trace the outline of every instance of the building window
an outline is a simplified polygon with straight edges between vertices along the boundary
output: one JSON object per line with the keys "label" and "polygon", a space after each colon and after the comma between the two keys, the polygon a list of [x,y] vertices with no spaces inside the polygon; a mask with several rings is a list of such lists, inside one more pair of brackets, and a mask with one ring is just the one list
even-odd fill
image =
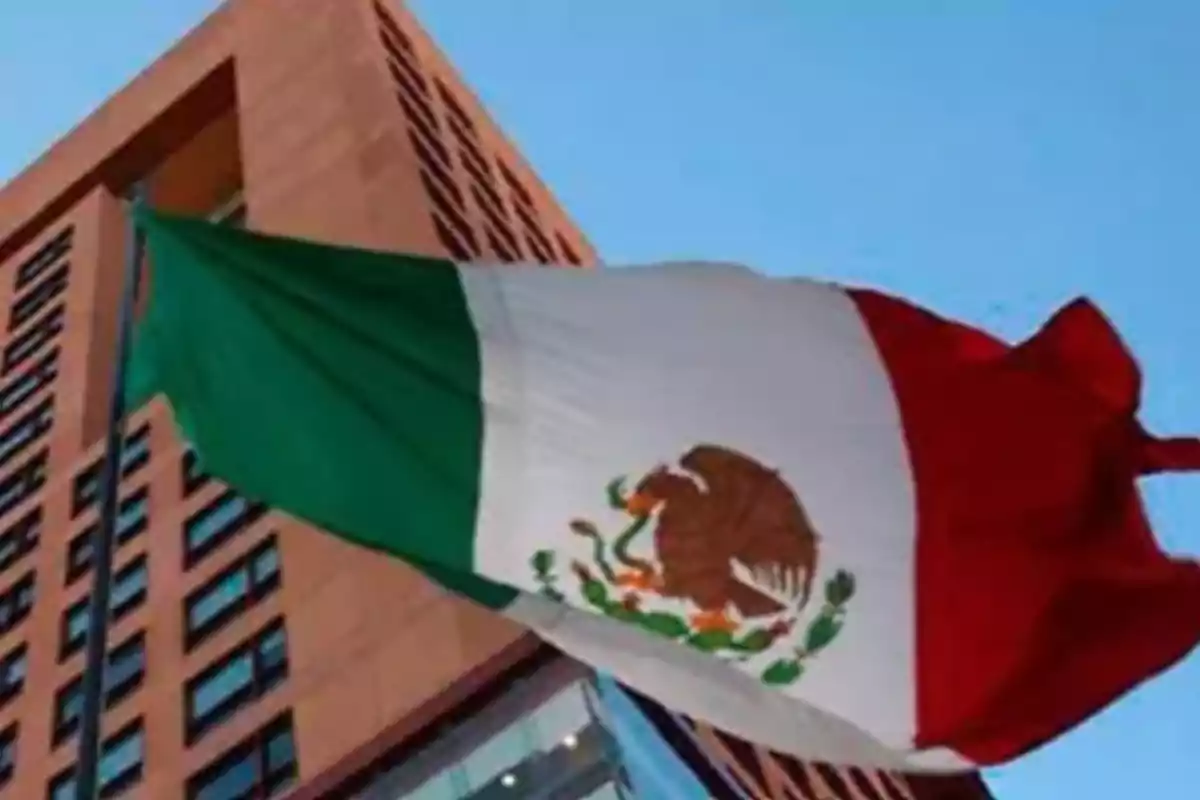
{"label": "building window", "polygon": [[521,203],[531,208],[535,207],[534,199],[523,183],[517,176],[511,167],[501,160],[498,165],[503,178],[511,191]]}
{"label": "building window", "polygon": [[[150,460],[150,423],[143,423],[139,428],[126,436],[121,452],[120,463],[122,480],[135,473]],[[77,515],[89,508],[97,501],[100,491],[104,461],[103,456],[91,464],[75,478],[72,503],[73,515]]]}
{"label": "building window", "polygon": [[[107,664],[104,674],[104,709],[111,709],[140,686],[145,675],[145,635],[139,632],[111,650],[107,657]],[[78,728],[83,704],[83,676],[79,675],[56,693],[53,735],[53,744],[57,746],[73,735]]]}
{"label": "building window", "polygon": [[278,588],[281,582],[277,537],[273,534],[256,547],[188,596],[185,601],[185,630],[186,644],[189,649],[222,627],[231,619],[259,602]]}
{"label": "building window", "polygon": [[8,652],[0,661],[0,706],[18,695],[22,691],[27,674],[28,659],[27,654],[27,646],[23,643]]}
{"label": "building window", "polygon": [[470,250],[457,237],[451,230],[449,226],[437,213],[431,215],[439,241],[449,255],[459,262],[467,262],[472,260],[473,256]]}
{"label": "building window", "polygon": [[0,466],[5,465],[48,432],[53,424],[53,397],[47,397],[6,429],[0,433]]}
{"label": "building window", "polygon": [[55,347],[50,350],[27,370],[0,387],[0,418],[4,418],[14,411],[28,399],[55,380],[58,374],[59,348]]}
{"label": "building window", "polygon": [[[452,202],[446,195],[445,191],[426,170],[420,169],[419,175],[426,193],[438,213],[452,226],[458,238],[466,244],[471,252],[477,250],[475,236],[469,224]],[[435,219],[439,214],[434,214]]]}
{"label": "building window", "polygon": [[68,263],[64,262],[40,282],[15,301],[11,309],[8,329],[11,333],[31,319],[66,289],[69,269]]}
{"label": "building window", "polygon": [[185,694],[186,732],[189,745],[214,726],[229,718],[241,708],[259,699],[287,678],[288,666],[286,633],[282,619],[278,618],[224,655],[187,683]]}
{"label": "building window", "polygon": [[38,506],[16,521],[0,534],[0,571],[7,569],[35,548],[38,543],[42,528],[42,509]]}
{"label": "building window", "polygon": [[[146,556],[143,554],[117,572],[113,578],[109,607],[110,619],[114,622],[125,616],[145,601],[148,588],[148,572]],[[82,648],[86,642],[89,620],[88,616],[90,595],[86,595],[64,612],[62,620],[62,641],[60,647],[60,660],[64,660]]]}
{"label": "building window", "polygon": [[35,281],[48,269],[70,250],[74,231],[72,226],[67,226],[28,259],[19,266],[16,273],[15,289],[19,291]]}
{"label": "building window", "polygon": [[0,733],[0,788],[11,781],[15,773],[18,723],[14,722]]}
{"label": "building window", "polygon": [[568,263],[578,266],[582,265],[582,260],[563,235],[556,232],[555,237],[558,247],[564,258]]}
{"label": "building window", "polygon": [[390,13],[382,3],[377,0],[373,4],[374,10],[381,25],[381,32],[395,39],[398,44],[406,51],[415,54],[413,44],[410,38],[403,32]]}
{"label": "building window", "polygon": [[[141,780],[144,769],[144,729],[142,720],[138,718],[103,742],[99,762],[98,797],[102,800],[115,797]],[[76,800],[76,784],[75,767],[73,766],[60,773],[52,780],[48,789],[48,800]]]}
{"label": "building window", "polygon": [[211,480],[211,476],[204,472],[200,466],[198,457],[193,449],[189,448],[184,453],[182,461],[182,482],[184,495],[188,497]]}
{"label": "building window", "polygon": [[[147,488],[143,487],[121,501],[115,523],[115,547],[119,548],[145,530],[148,524],[149,497]],[[95,522],[73,538],[68,546],[66,581],[68,585],[87,573],[92,567],[94,539],[99,522]]]}
{"label": "building window", "polygon": [[265,800],[280,795],[294,780],[298,774],[296,753],[291,712],[285,712],[246,739],[235,745],[189,779],[186,788],[186,800]]}
{"label": "building window", "polygon": [[0,373],[6,375],[23,364],[37,353],[63,330],[65,311],[63,303],[59,303],[40,317],[25,331],[12,339],[4,348]]}
{"label": "building window", "polygon": [[468,113],[461,105],[450,88],[438,77],[435,81],[440,97],[450,114],[451,118],[467,131],[475,132],[475,124]]}
{"label": "building window", "polygon": [[33,606],[35,591],[35,573],[32,569],[0,595],[0,634],[11,630],[29,614]]}
{"label": "building window", "polygon": [[40,489],[46,481],[46,465],[48,453],[43,449],[11,474],[0,481],[0,516],[6,514]]}
{"label": "building window", "polygon": [[[466,703],[424,746],[411,742],[376,759],[381,768],[361,789],[361,795],[413,798],[468,797],[472,798],[563,797],[612,798],[625,797],[625,754],[601,720],[614,717],[590,681],[585,670],[560,658],[532,673],[524,671],[519,680],[501,680]],[[654,767],[672,768],[655,762]]]}
{"label": "building window", "polygon": [[263,516],[267,512],[264,504],[250,501],[230,488],[189,517],[184,524],[185,555],[184,560],[185,568],[193,566],[222,544]]}

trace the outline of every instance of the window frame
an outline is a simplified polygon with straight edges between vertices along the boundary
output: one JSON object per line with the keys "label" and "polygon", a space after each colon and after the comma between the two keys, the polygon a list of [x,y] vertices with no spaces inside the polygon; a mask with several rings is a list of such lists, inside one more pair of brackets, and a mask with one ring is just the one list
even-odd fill
{"label": "window frame", "polygon": [[[144,683],[146,668],[145,631],[138,631],[110,649],[106,657],[105,679],[111,674],[112,666],[126,654],[140,652],[141,667],[127,679],[115,684],[105,683],[103,699],[103,711],[109,711],[132,694]],[[79,673],[55,692],[51,729],[52,747],[56,748],[73,737],[80,727],[82,709],[70,718],[65,717],[64,712],[66,696],[79,693],[82,704],[83,674]]]}
{"label": "window frame", "polygon": [[[268,511],[266,504],[251,499],[231,488],[226,489],[186,517],[182,524],[183,544],[183,570],[188,570],[195,566],[235,536],[249,528],[264,517]],[[193,547],[191,539],[191,530],[209,515],[217,512],[224,504],[240,500],[246,504],[243,511],[198,547]]]}
{"label": "window frame", "polygon": [[[141,740],[141,756],[136,764],[113,776],[108,776],[106,780],[102,774],[97,787],[97,794],[100,800],[107,800],[118,795],[141,780],[145,771],[145,751],[146,741],[144,719],[139,716],[105,739],[100,748],[99,765],[102,773],[105,759],[128,738],[139,736]],[[77,780],[77,764],[72,764],[52,777],[47,788],[47,796],[49,800],[55,800],[60,792]],[[73,790],[70,796],[74,797]]]}
{"label": "window frame", "polygon": [[[289,786],[294,785],[299,775],[300,757],[292,710],[287,709],[274,717],[256,730],[221,753],[187,778],[185,785],[185,796],[187,800],[196,800],[202,793],[230,771],[252,759],[256,762],[256,772],[258,779],[249,796],[263,800],[281,795]],[[281,768],[271,769],[270,760],[271,745],[276,738],[285,735],[289,738],[292,757],[289,762]]]}
{"label": "window frame", "polygon": [[[282,567],[277,533],[272,532],[244,554],[185,596],[182,604],[184,648],[185,652],[189,652],[247,610],[256,606],[266,598],[279,591],[283,584]],[[193,627],[192,620],[193,608],[203,599],[215,593],[223,583],[234,578],[240,572],[247,572],[247,590],[201,625]],[[264,556],[271,551],[275,552],[276,568],[268,577],[260,578],[257,574],[256,564]]]}
{"label": "window frame", "polygon": [[[110,595],[109,624],[114,624],[144,604],[148,595],[149,572],[147,555],[143,551],[114,573]],[[81,612],[87,614],[91,596],[89,591],[62,612],[60,619],[60,628],[59,661],[63,662],[85,647],[89,630],[85,626],[83,635],[76,639],[70,638],[70,621],[74,615]],[[113,605],[111,601],[115,597],[117,586],[131,574],[142,570],[146,571],[146,584],[119,605]]]}
{"label": "window frame", "polygon": [[62,259],[51,272],[18,296],[14,298],[10,306],[8,332],[11,334],[35,317],[46,307],[66,291],[70,276],[70,259]]}
{"label": "window frame", "polygon": [[9,752],[9,763],[5,764],[0,758],[0,788],[8,784],[15,775],[19,730],[19,721],[13,721],[0,731],[0,753]]}
{"label": "window frame", "polygon": [[[94,564],[92,544],[99,521],[88,525],[68,542],[66,567],[64,585],[68,586],[92,571]],[[118,517],[140,502],[147,506],[146,511],[137,522],[123,529],[118,526],[114,532],[114,552],[118,552],[122,546],[133,540],[149,527],[149,485],[142,485],[121,499],[118,510]],[[85,550],[88,554],[85,561],[80,562],[78,553]]]}
{"label": "window frame", "polygon": [[[5,382],[0,388],[0,420],[14,413],[30,399],[55,381],[58,377],[61,348],[55,344],[37,362],[18,375]],[[29,388],[24,388],[27,382]]]}
{"label": "window frame", "polygon": [[[48,476],[48,448],[44,447],[19,466],[0,479],[0,517],[6,515],[26,501],[40,490],[46,483]],[[10,489],[14,491],[13,497],[4,499]]]}
{"label": "window frame", "polygon": [[[289,642],[284,618],[280,614],[236,645],[224,652],[186,682],[184,688],[184,730],[186,743],[189,747],[217,727],[233,718],[241,710],[266,696],[286,680],[290,673]],[[228,694],[202,717],[197,717],[195,706],[196,695],[204,687],[244,658],[250,658],[250,682]],[[283,650],[281,662],[271,665],[264,664],[263,645],[276,634],[282,637]]]}
{"label": "window frame", "polygon": [[74,224],[67,224],[36,251],[17,267],[15,277],[14,292],[18,292],[37,280],[45,270],[51,267],[61,258],[71,251],[73,246]]}
{"label": "window frame", "polygon": [[181,481],[182,493],[185,498],[189,497],[201,488],[212,481],[212,477],[200,468],[198,456],[193,448],[187,447],[181,458]]}
{"label": "window frame", "polygon": [[[28,675],[28,646],[26,642],[21,642],[9,650],[0,660],[0,708],[22,693]],[[24,666],[20,680],[14,681],[9,679],[9,675],[16,663],[24,661]]]}
{"label": "window frame", "polygon": [[0,356],[0,375],[6,376],[30,360],[59,335],[65,329],[65,302],[59,301],[38,317],[22,332],[8,340]]}
{"label": "window frame", "polygon": [[[9,613],[9,618],[0,625],[0,634],[6,633],[14,629],[29,616],[36,599],[36,567],[27,571],[19,578],[7,587],[0,595],[0,606],[10,603],[14,604],[14,608]],[[22,590],[27,590],[30,596],[30,602],[24,607],[15,607],[22,594]]]}
{"label": "window frame", "polygon": [[[0,468],[11,462],[36,444],[54,427],[55,395],[49,395],[27,410],[17,419],[0,431]],[[10,450],[5,440],[23,433],[25,438]],[[28,431],[23,432],[27,427]]]}
{"label": "window frame", "polygon": [[[95,505],[99,501],[104,463],[104,455],[95,459],[75,476],[72,483],[72,518],[77,517]],[[126,435],[122,445],[120,477],[122,481],[131,476],[147,464],[151,458],[150,447],[151,424],[146,421]],[[126,456],[135,446],[139,446],[144,442],[145,446],[131,457]]]}
{"label": "window frame", "polygon": [[[38,504],[13,522],[0,534],[0,573],[18,563],[27,555],[38,547],[44,520],[42,507]],[[13,543],[10,551],[4,552],[10,547],[10,539]]]}

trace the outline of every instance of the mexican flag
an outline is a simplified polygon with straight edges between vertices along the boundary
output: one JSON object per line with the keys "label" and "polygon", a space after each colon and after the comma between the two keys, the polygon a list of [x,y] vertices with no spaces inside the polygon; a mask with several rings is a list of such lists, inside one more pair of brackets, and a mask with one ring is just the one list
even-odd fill
{"label": "mexican flag", "polygon": [[1200,564],[1164,555],[1154,542],[1134,481],[1143,474],[1200,468],[1200,440],[1151,437],[1135,420],[1141,384],[1136,364],[1106,320],[1085,300],[1068,305],[1031,339],[1014,346],[888,295],[807,280],[764,277],[737,265],[690,263],[595,269],[468,265],[270,237],[141,211],[153,271],[135,345],[136,394],[161,392],[206,469],[238,489],[338,537],[404,560],[453,590],[519,621],[560,649],[677,712],[772,749],[830,763],[951,771],[1006,761],[1064,731],[1188,653],[1200,639]]}

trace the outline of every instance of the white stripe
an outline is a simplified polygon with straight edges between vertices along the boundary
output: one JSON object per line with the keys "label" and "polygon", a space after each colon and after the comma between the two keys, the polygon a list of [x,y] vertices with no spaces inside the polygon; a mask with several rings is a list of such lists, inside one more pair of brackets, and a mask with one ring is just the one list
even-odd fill
{"label": "white stripe", "polygon": [[[595,272],[516,267],[461,270],[483,352],[486,437],[476,559],[480,573],[537,592],[529,558],[543,547],[558,553],[559,587],[579,601],[569,561],[592,562],[592,543],[569,530],[573,518],[592,520],[610,539],[630,518],[605,506],[605,484],[622,474],[634,481],[660,463],[672,464],[697,443],[708,442],[734,448],[779,471],[795,492],[822,540],[814,596],[798,622],[801,634],[817,613],[825,581],[839,568],[855,573],[858,590],[846,608],[845,627],[830,646],[807,661],[803,678],[787,688],[768,688],[753,677],[790,650],[786,647],[737,666],[586,613],[535,628],[568,653],[630,683],[670,707],[758,742],[819,757],[852,752],[850,763],[895,764],[896,754],[910,751],[916,723],[913,634],[914,500],[902,429],[886,371],[852,300],[839,288],[806,281],[765,279],[737,266],[675,264]],[[687,602],[642,594],[646,610],[695,611]],[[655,557],[655,537],[649,530],[637,538],[639,556]]]}
{"label": "white stripe", "polygon": [[571,610],[533,595],[524,594],[504,613],[572,657],[595,666],[668,708],[698,718],[733,735],[767,747],[778,752],[825,763],[906,771],[952,772],[975,767],[949,751],[910,752],[891,748],[847,721],[803,701],[781,700],[777,692],[703,654],[586,612]]}

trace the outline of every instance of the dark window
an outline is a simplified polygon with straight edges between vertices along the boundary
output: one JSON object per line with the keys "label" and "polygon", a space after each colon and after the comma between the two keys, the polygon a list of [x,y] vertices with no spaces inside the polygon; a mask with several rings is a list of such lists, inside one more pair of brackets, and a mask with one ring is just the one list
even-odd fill
{"label": "dark window", "polygon": [[185,691],[186,734],[189,745],[216,725],[229,718],[241,708],[259,699],[286,679],[288,670],[286,633],[282,619],[277,619],[224,655],[188,682]]}
{"label": "dark window", "polygon": [[41,488],[46,480],[47,450],[42,450],[5,478],[0,481],[0,517],[9,512]]}
{"label": "dark window", "polygon": [[27,616],[31,610],[33,605],[35,592],[35,572],[31,570],[0,595],[0,634],[11,630]]}
{"label": "dark window", "polygon": [[498,165],[505,182],[511,190],[523,204],[531,208],[535,206],[534,200],[532,196],[521,181],[510,167],[502,161]]}
{"label": "dark window", "polygon": [[28,259],[18,267],[16,274],[15,289],[19,291],[39,278],[41,274],[51,267],[64,255],[70,250],[73,236],[73,226],[67,226]]}
{"label": "dark window", "polygon": [[42,511],[39,507],[32,510],[13,523],[0,534],[0,570],[5,570],[35,548],[38,542],[42,528]]}
{"label": "dark window", "polygon": [[561,233],[556,232],[555,237],[557,243],[560,251],[566,261],[574,265],[582,265],[582,260],[576,252]]}
{"label": "dark window", "polygon": [[466,262],[472,260],[473,256],[470,250],[457,237],[450,227],[437,213],[431,215],[435,230],[441,244],[446,250],[449,255],[459,262]]}
{"label": "dark window", "polygon": [[[408,132],[409,138],[422,165],[438,183],[439,187],[448,193],[454,204],[460,210],[464,204],[464,198],[454,179],[447,169],[448,161],[442,162],[431,153],[427,143],[423,141],[421,136],[417,134],[415,128],[409,127]],[[438,144],[439,152],[445,153],[448,160],[450,155]]]}
{"label": "dark window", "polygon": [[211,477],[201,469],[196,452],[190,448],[184,452],[182,460],[182,483],[185,496],[190,495],[210,481]]}
{"label": "dark window", "polygon": [[65,290],[67,286],[69,264],[64,262],[41,281],[14,302],[10,314],[8,329],[10,333],[32,318]]}
{"label": "dark window", "polygon": [[63,304],[59,303],[43,315],[30,327],[10,341],[4,348],[0,372],[7,374],[21,365],[35,354],[63,330],[65,312]]}
{"label": "dark window", "polygon": [[552,256],[541,247],[535,238],[527,233],[525,239],[529,250],[537,261],[544,264],[552,263]]}
{"label": "dark window", "polygon": [[529,210],[521,204],[515,204],[514,207],[517,217],[523,221],[526,228],[527,235],[536,238],[540,246],[551,258],[553,254],[553,248],[549,241],[542,233],[538,222]]}
{"label": "dark window", "polygon": [[[143,554],[117,572],[113,577],[109,607],[110,619],[115,622],[139,606],[146,598],[148,587],[148,572],[146,556]],[[60,660],[65,659],[82,648],[86,641],[89,621],[88,614],[89,596],[85,595],[62,614],[62,640],[60,648]]]}
{"label": "dark window", "polygon": [[[428,106],[430,101],[428,82],[422,73],[419,64],[415,64],[412,59],[394,48],[389,48],[389,63],[397,65],[404,78],[398,78],[406,92],[414,99]],[[392,75],[396,75],[395,70]]]}
{"label": "dark window", "polygon": [[[145,635],[139,632],[108,652],[106,668],[104,672],[104,695],[105,709],[111,709],[140,686],[145,675]],[[53,744],[57,746],[74,734],[78,728],[83,704],[83,678],[81,674],[57,692],[55,702]]]}
{"label": "dark window", "polygon": [[282,793],[297,776],[297,760],[291,712],[285,712],[251,735],[228,750],[211,763],[189,778],[186,789],[187,800],[266,800]]}
{"label": "dark window", "polygon": [[22,643],[7,653],[0,661],[0,705],[18,695],[23,688],[28,669],[27,646]]}
{"label": "dark window", "polygon": [[392,16],[382,4],[377,0],[374,4],[374,9],[381,25],[382,33],[389,35],[395,39],[398,44],[406,50],[412,52],[413,50],[413,45],[410,38],[402,31]]}
{"label": "dark window", "polygon": [[231,619],[256,604],[279,587],[281,581],[277,537],[273,534],[256,547],[188,596],[185,601],[185,638],[189,649],[223,626]]}
{"label": "dark window", "polygon": [[490,194],[495,200],[497,207],[503,208],[503,203],[495,190],[493,180],[493,174],[489,163],[473,141],[459,137],[459,150],[464,162],[473,174],[487,185]]}
{"label": "dark window", "polygon": [[[149,462],[150,428],[149,423],[143,423],[139,428],[126,436],[121,453],[121,477],[126,478]],[[103,469],[103,456],[87,466],[75,479],[72,503],[73,515],[77,515],[95,503],[98,499]]]}
{"label": "dark window", "polygon": [[396,80],[399,87],[396,96],[408,120],[431,139],[438,139],[437,133],[441,128],[431,108],[422,95],[416,94],[416,90],[400,70],[393,66],[393,76]]}
{"label": "dark window", "polygon": [[47,397],[0,433],[0,467],[6,464],[47,433],[53,425],[53,397]]}
{"label": "dark window", "polygon": [[[144,772],[144,730],[142,721],[139,717],[103,742],[99,762],[98,797],[102,800],[115,797],[139,781]],[[75,767],[73,766],[57,774],[48,787],[48,800],[75,800],[76,793],[75,780]]]}
{"label": "dark window", "polygon": [[510,251],[515,252],[519,250],[516,239],[509,229],[503,213],[498,206],[494,206],[488,196],[479,188],[485,185],[477,181],[471,185],[471,191],[476,203],[480,208],[497,233],[502,235]]}
{"label": "dark window", "polygon": [[516,254],[502,243],[493,230],[489,228],[487,231],[487,237],[489,245],[493,252],[502,262],[511,263],[518,261]]}
{"label": "dark window", "polygon": [[264,504],[250,501],[230,488],[188,518],[184,524],[185,568],[193,566],[225,542],[263,516],[267,510]]}
{"label": "dark window", "polygon": [[15,772],[18,727],[18,723],[14,722],[0,733],[0,788],[10,782]]}
{"label": "dark window", "polygon": [[489,178],[478,171],[478,165],[473,163],[466,150],[460,148],[459,152],[461,161],[469,174],[474,178],[473,192],[481,208],[488,212],[491,219],[498,221],[498,224],[507,225],[508,223],[503,200],[496,191]]}
{"label": "dark window", "polygon": [[458,101],[454,94],[444,82],[440,79],[436,79],[438,92],[443,102],[454,118],[464,127],[468,130],[474,132],[475,130],[475,124],[468,113]]}
{"label": "dark window", "polygon": [[452,226],[457,239],[465,242],[470,252],[478,252],[474,234],[469,225],[460,213],[446,196],[443,190],[431,176],[422,168],[419,173],[427,195],[442,218]]}
{"label": "dark window", "polygon": [[47,386],[57,377],[58,367],[59,349],[55,346],[24,372],[0,387],[0,418],[4,418],[14,411],[28,399]]}
{"label": "dark window", "polygon": [[[148,526],[148,515],[149,505],[148,490],[144,487],[121,501],[117,515],[114,533],[115,537],[115,547],[118,548],[132,540]],[[90,525],[82,532],[74,537],[68,545],[66,580],[68,585],[89,571],[92,566],[93,544],[98,522]]]}
{"label": "dark window", "polygon": [[435,135],[424,126],[419,124],[413,124],[408,127],[407,131],[410,142],[414,148],[423,164],[436,173],[440,173],[439,177],[445,182],[452,183],[452,180],[446,170],[452,166],[450,153],[442,142],[437,139]]}

